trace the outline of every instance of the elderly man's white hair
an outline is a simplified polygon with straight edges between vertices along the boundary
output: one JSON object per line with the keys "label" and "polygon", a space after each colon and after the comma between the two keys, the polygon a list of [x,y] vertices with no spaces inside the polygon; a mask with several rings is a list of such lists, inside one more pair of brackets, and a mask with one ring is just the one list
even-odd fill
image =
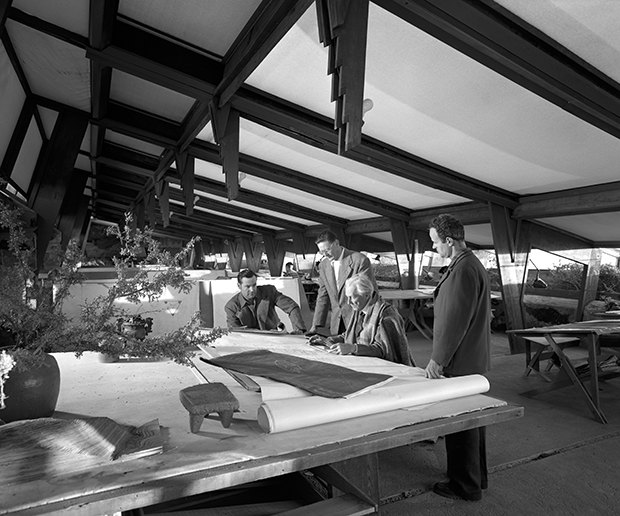
{"label": "elderly man's white hair", "polygon": [[355,290],[360,294],[371,294],[375,291],[375,287],[373,283],[367,275],[363,273],[359,273],[346,280],[345,285],[345,292],[349,293]]}

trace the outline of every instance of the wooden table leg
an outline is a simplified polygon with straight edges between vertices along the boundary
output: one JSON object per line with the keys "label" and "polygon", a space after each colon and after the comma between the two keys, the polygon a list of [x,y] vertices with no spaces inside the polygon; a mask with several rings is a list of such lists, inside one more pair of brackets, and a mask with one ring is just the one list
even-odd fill
{"label": "wooden table leg", "polygon": [[589,408],[596,419],[602,423],[607,424],[606,417],[600,409],[598,390],[598,374],[596,360],[596,351],[595,347],[596,341],[596,336],[588,340],[590,372],[592,383],[592,389],[596,388],[596,395],[593,397],[578,377],[578,375],[573,365],[560,347],[555,341],[551,335],[547,334],[545,337],[549,344],[559,357],[562,367],[569,377],[574,385],[580,389],[587,403]]}
{"label": "wooden table leg", "polygon": [[422,335],[424,337],[429,340],[433,340],[433,335],[432,331],[426,324],[423,317],[422,318],[421,311],[423,306],[418,299],[413,299],[411,302],[411,306],[409,314],[409,318],[410,320]]}

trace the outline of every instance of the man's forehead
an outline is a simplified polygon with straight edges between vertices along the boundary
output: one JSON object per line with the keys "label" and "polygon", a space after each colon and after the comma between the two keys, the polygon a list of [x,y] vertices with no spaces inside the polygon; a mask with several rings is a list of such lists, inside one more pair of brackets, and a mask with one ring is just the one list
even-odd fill
{"label": "man's forehead", "polygon": [[255,285],[257,281],[257,277],[255,276],[254,276],[250,278],[242,278],[241,283],[242,286],[250,286]]}

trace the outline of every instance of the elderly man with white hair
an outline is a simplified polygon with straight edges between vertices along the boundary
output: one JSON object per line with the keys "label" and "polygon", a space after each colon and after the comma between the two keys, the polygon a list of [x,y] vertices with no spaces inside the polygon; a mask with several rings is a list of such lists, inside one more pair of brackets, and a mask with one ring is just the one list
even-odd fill
{"label": "elderly man with white hair", "polygon": [[381,299],[371,279],[365,274],[358,274],[346,280],[345,290],[349,305],[353,308],[353,315],[350,320],[346,332],[342,335],[332,336],[325,339],[319,336],[315,336],[310,339],[310,344],[316,344],[322,341],[333,351],[342,354],[351,354],[361,356],[371,356],[410,366],[415,365],[408,348],[403,319],[394,307]]}

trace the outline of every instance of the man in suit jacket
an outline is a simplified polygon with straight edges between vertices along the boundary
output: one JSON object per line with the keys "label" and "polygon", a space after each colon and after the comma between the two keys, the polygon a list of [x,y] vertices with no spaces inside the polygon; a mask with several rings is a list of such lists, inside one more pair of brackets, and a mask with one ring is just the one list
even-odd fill
{"label": "man in suit jacket", "polygon": [[254,329],[267,330],[281,329],[283,326],[275,310],[276,306],[289,315],[293,329],[292,334],[304,334],[306,330],[299,305],[292,299],[278,291],[273,285],[265,285],[257,286],[257,274],[247,269],[240,272],[237,279],[240,292],[229,300],[225,307],[228,328],[242,327]]}
{"label": "man in suit jacket", "polygon": [[317,328],[325,325],[329,309],[331,308],[330,335],[338,335],[345,331],[352,316],[353,308],[348,304],[345,289],[345,283],[348,278],[360,273],[367,275],[376,286],[373,268],[368,258],[361,253],[349,250],[340,245],[339,241],[334,233],[328,230],[323,232],[317,237],[316,242],[319,252],[323,257],[319,265],[319,280],[320,286],[318,292],[312,326],[308,333],[317,333]]}
{"label": "man in suit jacket", "polygon": [[[431,221],[429,233],[434,248],[442,258],[452,258],[434,293],[434,310],[433,345],[431,358],[426,368],[427,379],[475,374],[485,374],[490,368],[490,339],[491,303],[488,273],[470,249],[466,246],[463,226],[455,217],[443,213]],[[449,482],[437,482],[433,488],[434,492],[444,497],[465,499],[475,501],[480,500],[487,483],[485,428],[481,427],[445,436]]]}

